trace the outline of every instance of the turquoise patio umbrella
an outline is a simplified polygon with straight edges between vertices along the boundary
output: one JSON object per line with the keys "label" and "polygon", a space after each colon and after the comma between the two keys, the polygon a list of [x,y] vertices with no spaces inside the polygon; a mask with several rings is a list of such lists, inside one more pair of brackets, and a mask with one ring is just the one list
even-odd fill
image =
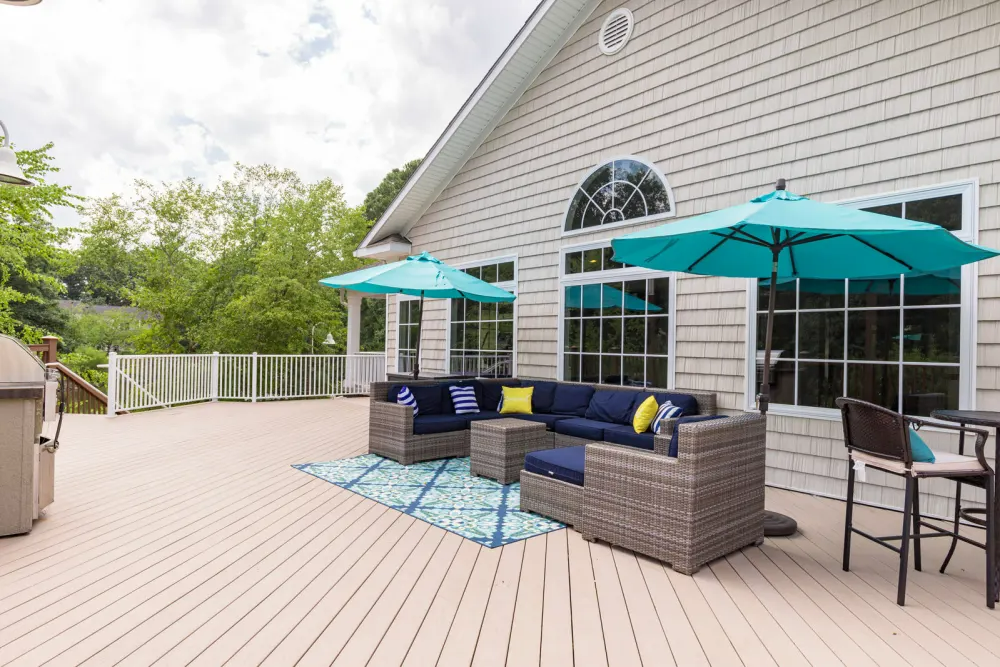
{"label": "turquoise patio umbrella", "polygon": [[566,307],[576,309],[591,309],[600,311],[606,307],[613,307],[622,308],[624,303],[624,310],[634,312],[645,312],[648,307],[648,312],[659,312],[663,309],[632,294],[628,294],[608,284],[599,285],[585,285],[580,289],[574,290],[566,301]]}
{"label": "turquoise patio umbrella", "polygon": [[413,372],[414,380],[419,378],[419,357],[424,298],[462,298],[485,303],[511,303],[517,298],[513,294],[445,264],[427,252],[394,263],[374,266],[349,273],[324,279],[319,283],[328,287],[377,294],[402,294],[420,297],[420,307],[417,331],[416,358]]}
{"label": "turquoise patio umbrella", "polygon": [[996,250],[964,242],[940,226],[891,217],[842,206],[817,202],[786,191],[783,178],[775,191],[739,205],[613,239],[614,261],[652,269],[716,276],[769,279],[770,292],[760,404],[762,414],[767,412],[770,391],[769,374],[776,290],[784,279],[865,279],[898,275],[943,273],[962,265],[977,262],[1000,254]]}

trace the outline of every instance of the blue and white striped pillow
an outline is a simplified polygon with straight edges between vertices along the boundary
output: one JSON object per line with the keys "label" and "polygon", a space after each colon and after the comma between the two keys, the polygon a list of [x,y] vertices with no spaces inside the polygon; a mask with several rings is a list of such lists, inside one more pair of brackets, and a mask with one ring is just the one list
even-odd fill
{"label": "blue and white striped pillow", "polygon": [[419,415],[419,409],[415,398],[407,386],[404,386],[400,391],[397,398],[397,404],[412,407],[414,416]]}
{"label": "blue and white striped pillow", "polygon": [[454,407],[455,414],[470,414],[479,413],[480,411],[476,398],[474,387],[449,386],[449,389]]}
{"label": "blue and white striped pillow", "polygon": [[681,417],[684,413],[682,408],[675,406],[668,400],[660,406],[652,423],[652,429],[655,434],[661,434],[661,428],[663,420],[675,419]]}

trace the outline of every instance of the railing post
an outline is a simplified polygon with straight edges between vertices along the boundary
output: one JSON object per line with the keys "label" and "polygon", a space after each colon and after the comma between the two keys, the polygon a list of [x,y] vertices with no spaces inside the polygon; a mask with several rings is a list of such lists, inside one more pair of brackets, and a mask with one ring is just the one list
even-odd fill
{"label": "railing post", "polygon": [[220,353],[216,351],[212,354],[211,367],[211,402],[217,402],[219,397],[219,369]]}
{"label": "railing post", "polygon": [[113,351],[108,354],[108,378],[107,397],[108,401],[106,415],[109,419],[117,416],[117,390],[118,354]]}
{"label": "railing post", "polygon": [[258,363],[258,355],[255,351],[252,355],[251,374],[252,374],[251,383],[251,397],[252,403],[257,403]]}

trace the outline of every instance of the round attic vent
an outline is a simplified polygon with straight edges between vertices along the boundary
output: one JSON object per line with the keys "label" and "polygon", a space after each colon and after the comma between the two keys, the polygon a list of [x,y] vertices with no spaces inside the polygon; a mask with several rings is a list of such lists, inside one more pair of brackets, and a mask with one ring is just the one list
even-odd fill
{"label": "round attic vent", "polygon": [[626,44],[632,35],[634,24],[634,18],[632,12],[624,7],[612,12],[606,19],[601,29],[599,37],[599,45],[602,52],[606,55],[612,55],[620,51]]}

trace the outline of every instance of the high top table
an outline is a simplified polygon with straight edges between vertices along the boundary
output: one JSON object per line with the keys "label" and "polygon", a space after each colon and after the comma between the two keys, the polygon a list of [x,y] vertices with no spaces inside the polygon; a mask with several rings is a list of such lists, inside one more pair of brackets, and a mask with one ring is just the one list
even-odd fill
{"label": "high top table", "polygon": [[[996,438],[994,443],[1000,443],[1000,412],[972,410],[936,410],[931,413],[932,418],[948,422],[956,423],[963,427],[968,426],[976,426],[994,429]],[[982,510],[969,509],[961,511],[961,516],[968,521],[979,526],[985,526],[985,521],[975,514],[983,514]],[[994,474],[994,506],[1000,509],[1000,475]],[[1000,511],[994,511],[994,535],[1000,537]],[[998,574],[998,581],[1000,581],[1000,550],[998,548],[994,566]],[[958,453],[964,456],[965,440],[963,436],[960,440]],[[995,599],[1000,600],[1000,586],[998,586]]]}

